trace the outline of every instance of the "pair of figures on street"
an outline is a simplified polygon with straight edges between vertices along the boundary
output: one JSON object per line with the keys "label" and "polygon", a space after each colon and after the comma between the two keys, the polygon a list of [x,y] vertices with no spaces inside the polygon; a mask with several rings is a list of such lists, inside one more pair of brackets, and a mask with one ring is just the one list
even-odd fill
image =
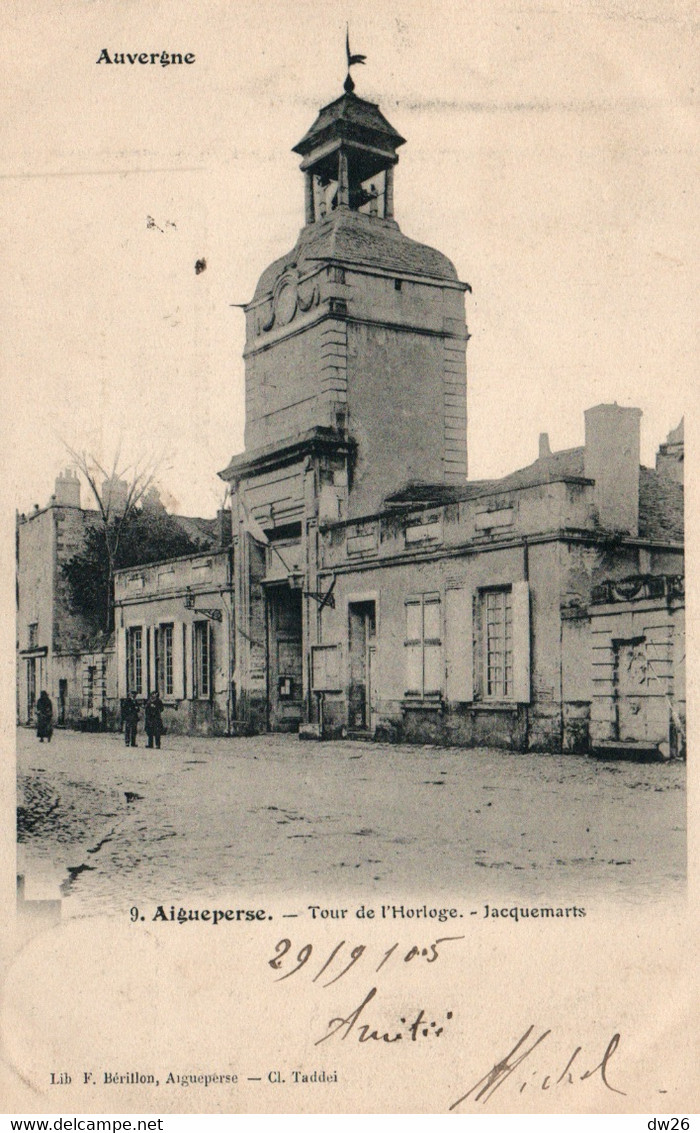
{"label": "pair of figures on street", "polygon": [[[149,694],[145,704],[145,730],[148,738],[147,747],[151,748],[155,747],[159,749],[163,728],[162,721],[163,703],[159,696],[157,690]],[[139,705],[134,694],[131,690],[122,702],[122,721],[124,728],[125,746],[137,747],[136,739],[140,712]]]}

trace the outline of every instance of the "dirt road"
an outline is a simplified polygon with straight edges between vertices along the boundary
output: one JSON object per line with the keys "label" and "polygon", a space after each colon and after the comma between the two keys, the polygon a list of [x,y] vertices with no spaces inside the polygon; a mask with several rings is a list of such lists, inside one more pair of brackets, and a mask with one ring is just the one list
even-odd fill
{"label": "dirt road", "polygon": [[336,892],[376,898],[405,894],[467,894],[472,900],[537,899],[580,903],[590,894],[629,903],[682,893],[685,870],[685,766],[595,762],[579,757],[359,743],[306,743],[284,735],[231,739],[164,737],[163,750],[126,749],[120,736],[55,732],[52,743],[40,745],[32,731],[18,730],[19,871],[27,877],[27,896],[64,896],[64,915],[123,911],[138,900],[165,901],[199,900],[239,893]]}

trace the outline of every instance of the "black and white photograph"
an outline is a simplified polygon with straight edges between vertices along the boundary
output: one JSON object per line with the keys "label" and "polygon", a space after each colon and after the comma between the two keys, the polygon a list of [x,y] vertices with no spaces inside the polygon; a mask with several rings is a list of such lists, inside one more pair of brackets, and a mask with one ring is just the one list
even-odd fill
{"label": "black and white photograph", "polygon": [[686,662],[684,444],[695,431],[694,11],[684,0],[447,3],[148,1],[128,5],[70,0],[56,7],[10,5],[3,17],[10,80],[2,159],[6,237],[4,487],[6,691],[8,854],[5,887],[18,907],[4,964],[2,1081],[17,1113],[679,1113],[698,1096],[690,1012],[693,905],[688,878]]}

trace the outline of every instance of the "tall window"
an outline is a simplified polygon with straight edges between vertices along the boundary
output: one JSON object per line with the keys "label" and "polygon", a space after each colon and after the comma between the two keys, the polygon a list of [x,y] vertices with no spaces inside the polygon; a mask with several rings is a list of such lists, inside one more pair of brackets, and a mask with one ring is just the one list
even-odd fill
{"label": "tall window", "polygon": [[512,592],[508,589],[486,590],[482,592],[483,641],[484,645],[483,655],[484,670],[483,685],[485,698],[496,699],[510,699],[513,695],[513,625]]}
{"label": "tall window", "polygon": [[173,696],[173,624],[162,624],[159,628],[157,639],[157,685],[161,695]]}
{"label": "tall window", "polygon": [[142,679],[142,627],[128,627],[127,632],[127,690],[141,696],[143,692]]}
{"label": "tall window", "polygon": [[27,721],[32,723],[36,702],[36,686],[37,682],[36,675],[36,658],[29,658],[27,661]]}
{"label": "tall window", "polygon": [[86,708],[90,713],[94,708],[94,699],[96,676],[96,666],[88,666],[86,674],[85,696],[86,702]]}
{"label": "tall window", "polygon": [[211,685],[211,645],[210,626],[209,622],[199,621],[194,624],[194,649],[193,666],[194,686],[193,690],[195,698],[208,699],[210,695]]}
{"label": "tall window", "polygon": [[405,656],[406,662],[406,694],[421,697],[440,694],[442,687],[442,649],[440,596],[435,594],[411,596],[405,603],[406,617]]}
{"label": "tall window", "polygon": [[36,622],[28,625],[28,649],[34,649],[38,647],[38,623]]}

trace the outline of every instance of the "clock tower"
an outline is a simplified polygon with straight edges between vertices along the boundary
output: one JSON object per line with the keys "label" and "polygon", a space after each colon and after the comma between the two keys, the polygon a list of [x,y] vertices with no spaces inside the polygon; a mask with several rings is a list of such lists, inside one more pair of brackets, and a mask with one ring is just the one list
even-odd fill
{"label": "clock tower", "polygon": [[[360,518],[379,511],[386,497],[408,483],[456,485],[467,481],[465,290],[448,257],[403,235],[394,216],[394,183],[399,149],[405,142],[375,104],[357,96],[349,77],[342,95],[321,109],[306,135],[292,148],[300,157],[304,183],[304,225],[292,250],[264,270],[246,308],[245,383],[246,416],[245,449],[220,475],[232,486],[241,524],[237,603],[243,622],[237,646],[237,671],[243,685],[267,690],[267,727],[296,726],[304,716],[308,687],[305,658],[313,632],[318,527]],[[250,587],[260,584],[259,602]]]}

